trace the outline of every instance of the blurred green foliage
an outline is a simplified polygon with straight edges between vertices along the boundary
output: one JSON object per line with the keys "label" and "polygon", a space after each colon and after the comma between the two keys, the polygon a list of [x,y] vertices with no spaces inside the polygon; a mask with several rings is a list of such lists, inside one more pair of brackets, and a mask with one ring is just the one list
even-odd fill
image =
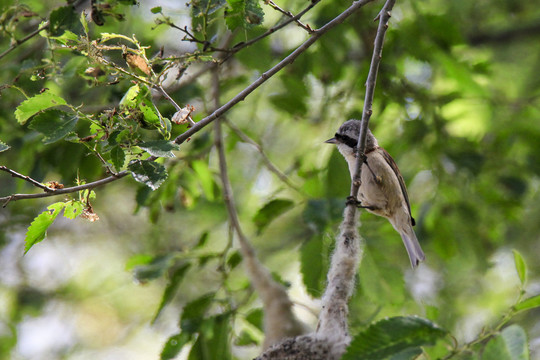
{"label": "blurred green foliage", "polygon": [[[61,198],[11,202],[0,211],[0,309],[0,358],[41,358],[25,340],[32,321],[69,311],[62,324],[77,320],[78,326],[68,327],[65,343],[44,348],[51,357],[80,359],[121,346],[154,358],[173,359],[180,352],[189,359],[246,358],[256,355],[263,337],[260,304],[241,267],[227,221],[211,128],[204,129],[178,148],[170,142],[188,127],[172,121],[177,109],[151,87],[159,78],[179,106],[194,105],[193,120],[198,121],[214,109],[208,66],[227,59],[219,65],[221,102],[226,102],[304,41],[310,35],[294,23],[243,49],[243,45],[287,18],[261,1],[203,0],[157,6],[131,1],[99,1],[91,9],[74,2],[3,1],[0,13],[0,164],[42,182],[56,181],[66,187],[98,180],[114,172],[129,171],[132,176],[95,189],[96,200],[88,192]],[[409,359],[427,352],[419,358],[526,359],[540,356],[539,300],[540,258],[540,84],[539,39],[540,9],[537,2],[520,0],[476,1],[397,1],[388,31],[375,96],[371,126],[382,145],[394,156],[408,185],[417,234],[426,253],[426,263],[412,272],[398,236],[385,220],[363,212],[361,233],[366,243],[356,291],[350,305],[351,333],[361,339],[378,331],[407,345],[391,350],[380,336],[380,349],[350,347],[349,359],[363,351]],[[366,79],[376,27],[373,21],[382,5],[380,1],[367,6],[316,42],[310,49],[227,113],[227,119],[235,128],[224,126],[229,172],[242,226],[266,265],[290,286],[292,299],[317,310],[312,300],[323,294],[330,253],[350,183],[346,164],[337,151],[324,143],[345,119],[361,117]],[[350,0],[321,1],[300,20],[314,28],[322,26],[350,5]],[[31,184],[1,172],[0,196],[38,191]],[[282,1],[277,5],[296,14],[312,1]],[[52,280],[39,281],[44,259],[54,260]],[[102,219],[89,225],[84,219],[52,221],[63,207],[65,215]],[[139,333],[154,319],[153,334],[138,345]],[[273,172],[259,150],[287,177],[293,188]],[[24,43],[17,43],[49,20],[48,27]],[[36,244],[23,258],[25,233]],[[317,319],[298,306],[297,313],[312,325]],[[257,143],[256,147],[238,134],[238,129]],[[460,342],[456,347],[441,329],[445,330]],[[385,317],[394,317],[389,330],[385,330]],[[130,275],[141,285],[128,284]]]}

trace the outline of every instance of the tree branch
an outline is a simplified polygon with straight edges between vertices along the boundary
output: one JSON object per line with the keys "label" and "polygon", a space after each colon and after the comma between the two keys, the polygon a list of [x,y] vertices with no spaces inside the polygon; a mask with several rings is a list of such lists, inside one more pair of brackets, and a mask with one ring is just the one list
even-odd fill
{"label": "tree branch", "polygon": [[32,38],[38,34],[43,30],[47,29],[50,25],[50,21],[46,21],[43,25],[39,27],[35,30],[20,40],[16,40],[16,42],[10,46],[10,47],[0,54],[0,59],[1,59],[22,44]]}
{"label": "tree branch", "polygon": [[[225,104],[217,109],[211,114],[199,121],[185,132],[175,138],[174,143],[181,144],[203,128],[224,114],[239,102],[243,100],[266,81],[292,62],[328,31],[343,22],[357,10],[375,0],[357,0],[348,8],[339,15],[319,29],[314,31],[311,37],[307,40],[289,55],[273,67],[264,73],[254,82],[239,93]],[[11,201],[46,197],[59,195],[97,187],[119,179],[130,173],[124,170],[115,175],[93,182],[83,185],[55,190],[54,192],[35,194],[15,194],[5,197],[0,197],[0,202],[5,201],[4,206]]]}
{"label": "tree branch", "polygon": [[[270,6],[275,10],[290,18],[294,18],[294,16],[290,11],[286,11],[281,8],[271,0],[268,0],[267,3]],[[309,33],[311,34],[314,30],[308,25],[303,24],[299,19],[295,19],[297,20],[294,20],[297,25],[304,29]],[[310,5],[310,6],[314,6],[315,1]],[[316,2],[320,1],[321,0],[317,0]]]}
{"label": "tree branch", "polygon": [[[230,223],[237,235],[244,264],[251,283],[257,291],[263,303],[264,311],[264,327],[265,339],[263,347],[267,348],[284,338],[300,335],[305,331],[301,322],[297,320],[292,311],[293,304],[289,298],[285,288],[274,280],[271,274],[257,258],[255,250],[243,232],[238,216],[231,185],[229,179],[225,151],[223,142],[222,119],[218,119],[214,124],[215,144],[218,153],[219,165],[219,173],[223,187],[224,200],[227,210]],[[213,72],[212,84],[215,107],[219,108],[219,86],[218,67]]]}
{"label": "tree branch", "polygon": [[[343,221],[340,227],[340,233],[336,238],[336,250],[332,257],[328,278],[328,284],[322,300],[322,310],[319,316],[319,323],[315,334],[287,340],[281,344],[273,347],[262,355],[258,359],[338,359],[343,355],[350,341],[347,322],[348,310],[348,302],[355,285],[354,280],[360,261],[361,254],[360,237],[358,231],[358,212],[354,204],[350,204],[345,207]],[[359,137],[358,162],[365,148],[365,140],[371,114],[375,86],[379,64],[382,56],[382,48],[391,10],[395,4],[395,0],[387,0],[378,17],[379,21],[370,68],[368,76],[362,120],[362,129]],[[362,162],[359,162],[351,189],[351,195],[356,198],[360,182],[359,183]]]}
{"label": "tree branch", "polygon": [[13,177],[17,177],[22,179],[28,182],[37,187],[42,189],[47,192],[52,192],[56,190],[47,186],[35,180],[28,176],[24,175],[21,174],[4,166],[0,166],[0,170],[10,173]]}
{"label": "tree branch", "polygon": [[226,119],[224,119],[225,122],[230,129],[243,141],[254,146],[261,156],[264,164],[268,170],[275,174],[282,182],[292,189],[293,189],[303,195],[305,195],[301,189],[297,186],[292,183],[288,177],[273,164],[264,151],[260,145],[241,130],[234,124]]}
{"label": "tree branch", "polygon": [[254,82],[239,93],[225,104],[206,117],[199,121],[192,127],[182,134],[177,137],[173,142],[181,144],[198,131],[218,118],[239,102],[244,100],[248,95],[281,70],[292,62],[305,51],[323,35],[328,31],[344,21],[357,10],[373,0],[357,0],[352,5],[339,15],[319,29],[314,31],[313,35],[289,55],[273,67],[264,73]]}
{"label": "tree branch", "polygon": [[3,207],[5,207],[9,202],[14,201],[28,199],[42,198],[76,192],[83,190],[90,189],[109,183],[124,177],[129,174],[127,171],[122,171],[115,175],[105,178],[89,183],[81,185],[59,189],[54,189],[54,191],[44,193],[28,194],[15,194],[8,196],[0,197],[0,202],[4,202]]}

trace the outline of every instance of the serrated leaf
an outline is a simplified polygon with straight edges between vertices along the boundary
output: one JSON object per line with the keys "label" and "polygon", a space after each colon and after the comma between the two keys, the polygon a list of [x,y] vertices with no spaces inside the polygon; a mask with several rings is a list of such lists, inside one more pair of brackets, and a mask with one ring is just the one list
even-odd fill
{"label": "serrated leaf", "polygon": [[189,263],[180,265],[178,268],[176,268],[170,278],[161,300],[160,304],[152,322],[156,321],[164,307],[173,299],[182,280],[190,267]]}
{"label": "serrated leaf", "polygon": [[52,11],[49,17],[50,24],[49,31],[52,36],[58,36],[62,34],[64,30],[72,28],[77,22],[78,18],[75,12],[75,7],[67,5],[69,6],[60,7]]}
{"label": "serrated leaf", "polygon": [[66,105],[66,101],[61,97],[50,92],[50,91],[46,91],[42,93],[28,99],[24,101],[19,105],[15,111],[15,116],[17,120],[21,125],[25,124],[28,119],[37,113],[44,110],[57,106]]}
{"label": "serrated leaf", "polygon": [[501,333],[490,340],[487,344],[482,354],[482,360],[529,360],[528,342],[525,331],[519,325],[512,325],[500,331]]}
{"label": "serrated leaf", "polygon": [[159,358],[162,360],[167,360],[174,359],[182,349],[191,339],[191,335],[183,332],[172,336],[167,340]]}
{"label": "serrated leaf", "polygon": [[41,241],[45,239],[48,227],[52,224],[59,213],[64,207],[66,203],[60,202],[50,205],[46,210],[36,217],[29,227],[26,234],[25,241],[25,254],[29,251],[32,246]]}
{"label": "serrated leaf", "polygon": [[83,11],[82,10],[80,17],[80,21],[83,27],[85,34],[88,34],[89,30],[88,25],[88,23],[86,19],[86,13]]}
{"label": "serrated leaf", "polygon": [[162,7],[160,6],[155,7],[151,8],[151,12],[154,14],[157,14],[162,12]]}
{"label": "serrated leaf", "polygon": [[286,199],[274,199],[264,205],[254,216],[253,221],[257,227],[257,231],[259,234],[276,218],[294,206],[294,202],[290,200]]}
{"label": "serrated leaf", "polygon": [[302,245],[300,253],[301,269],[302,278],[307,292],[314,297],[320,297],[324,288],[326,271],[325,271],[323,255],[323,241],[322,236],[314,236],[308,241],[307,241]]}
{"label": "serrated leaf", "polygon": [[514,306],[515,311],[523,311],[531,309],[538,307],[540,307],[540,295],[536,295],[522,301]]}
{"label": "serrated leaf", "polygon": [[115,146],[111,148],[111,152],[110,154],[111,160],[114,166],[117,171],[121,171],[124,165],[125,161],[125,153],[123,149],[119,146]]}
{"label": "serrated leaf", "polygon": [[128,169],[131,173],[133,178],[137,181],[146,185],[152,189],[152,190],[156,190],[167,178],[167,172],[164,166],[160,164],[153,161],[141,160],[135,160],[128,165]]}
{"label": "serrated leaf", "polygon": [[398,354],[409,349],[427,345],[433,345],[437,340],[443,338],[447,332],[428,320],[416,317],[395,317],[379,321],[371,325],[365,330],[361,332],[353,339],[342,360],[351,360],[355,359],[370,360],[375,360],[384,359],[390,356]]}
{"label": "serrated leaf", "polygon": [[80,201],[70,201],[65,203],[64,213],[64,217],[65,217],[69,219],[74,219],[80,215],[83,212],[84,206]]}
{"label": "serrated leaf", "polygon": [[149,141],[138,144],[137,146],[146,151],[152,156],[172,158],[176,156],[171,152],[174,150],[176,151],[180,149],[179,145],[171,141],[163,140],[157,140],[153,141]]}
{"label": "serrated leaf", "polygon": [[227,0],[228,5],[226,17],[225,19],[227,26],[230,30],[234,30],[239,27],[246,29],[253,27],[253,26],[261,24],[264,18],[264,13],[257,0]]}
{"label": "serrated leaf", "polygon": [[45,136],[43,141],[46,145],[57,141],[63,138],[74,130],[78,120],[77,116],[69,114],[63,111],[55,110],[48,110],[39,114],[34,118],[28,127],[39,132]]}
{"label": "serrated leaf", "polygon": [[6,151],[6,150],[10,149],[10,146],[6,144],[1,141],[0,142],[0,152]]}
{"label": "serrated leaf", "polygon": [[520,281],[522,285],[525,285],[527,278],[527,269],[526,264],[522,256],[518,251],[514,249],[513,251],[516,270],[518,274]]}

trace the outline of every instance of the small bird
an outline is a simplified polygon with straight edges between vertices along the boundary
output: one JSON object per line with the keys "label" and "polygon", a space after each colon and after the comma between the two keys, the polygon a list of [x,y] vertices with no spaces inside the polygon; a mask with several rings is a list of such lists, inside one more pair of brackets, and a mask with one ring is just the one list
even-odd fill
{"label": "small bird", "polygon": [[[412,267],[415,268],[425,257],[412,227],[416,224],[411,214],[409,199],[403,178],[394,160],[386,150],[379,146],[377,140],[368,128],[366,140],[365,160],[362,166],[361,183],[358,193],[358,199],[361,207],[374,214],[387,218],[394,228],[400,235],[408,253]],[[361,121],[352,119],[347,121],[341,125],[334,137],[324,142],[332,144],[336,144],[339,151],[347,162],[352,179],[356,171],[356,160],[357,144],[361,126]]]}

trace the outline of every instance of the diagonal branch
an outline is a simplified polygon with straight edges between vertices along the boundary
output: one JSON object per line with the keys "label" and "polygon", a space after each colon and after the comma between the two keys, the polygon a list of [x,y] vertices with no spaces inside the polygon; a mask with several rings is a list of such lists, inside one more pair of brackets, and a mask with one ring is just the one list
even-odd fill
{"label": "diagonal branch", "polygon": [[[267,0],[267,4],[277,11],[290,18],[294,18],[294,16],[290,11],[286,11],[281,8],[271,0]],[[303,23],[298,19],[297,19],[293,21],[295,21],[297,25],[306,30],[310,34],[314,31],[310,26]],[[313,1],[310,6],[315,5],[313,4],[321,0],[316,0],[318,1]]]}
{"label": "diagonal branch", "polygon": [[204,127],[218,118],[239,102],[245,100],[246,97],[270,78],[276,74],[285,67],[293,62],[322,36],[331,29],[343,22],[357,10],[373,0],[357,0],[348,8],[339,15],[330,21],[318,30],[314,31],[313,35],[296,49],[289,55],[269,70],[263,73],[260,77],[230,100],[208,116],[199,121],[192,127],[174,139],[175,143],[180,144],[184,142],[191,136],[199,131]]}
{"label": "diagonal branch", "polygon": [[37,187],[42,189],[47,192],[52,192],[56,190],[47,186],[35,180],[28,176],[24,175],[21,174],[13,170],[8,168],[5,166],[0,166],[0,170],[4,171],[9,173],[14,177],[20,178],[28,182]]}
{"label": "diagonal branch", "polygon": [[292,189],[293,189],[303,195],[305,195],[301,189],[290,181],[290,179],[272,163],[262,148],[261,145],[252,139],[234,124],[226,119],[224,119],[225,122],[230,129],[243,141],[254,146],[261,156],[264,164],[268,170],[275,174],[282,182]]}
{"label": "diagonal branch", "polygon": [[[211,114],[199,121],[185,132],[175,138],[174,143],[181,144],[203,128],[224,114],[234,106],[245,98],[270,78],[276,74],[285,67],[290,64],[304,52],[329,30],[340,24],[362,7],[375,0],[359,0],[355,2],[339,15],[330,21],[318,30],[314,31],[313,35],[289,55],[273,67],[264,73],[254,82],[239,93],[225,104],[217,109]],[[47,197],[59,195],[97,187],[114,181],[126,176],[130,173],[124,170],[115,175],[83,185],[56,190],[53,192],[34,194],[15,194],[4,197],[0,197],[0,202],[6,202],[4,206],[10,201]]]}
{"label": "diagonal branch", "polygon": [[[349,204],[345,208],[343,221],[340,227],[340,233],[336,240],[336,250],[332,257],[331,265],[328,275],[328,284],[323,299],[323,308],[320,315],[317,333],[318,337],[327,338],[333,342],[346,344],[350,341],[348,331],[347,319],[348,311],[348,301],[354,288],[356,273],[359,265],[362,252],[358,230],[358,212],[354,204]],[[359,189],[362,164],[361,162],[365,144],[366,135],[371,114],[375,87],[379,65],[382,57],[382,50],[391,10],[395,4],[395,0],[387,0],[378,17],[379,21],[370,68],[367,80],[361,130],[358,142],[359,146],[357,157],[357,168],[351,188],[351,194],[355,199]]]}
{"label": "diagonal branch", "polygon": [[[219,173],[223,187],[223,195],[229,218],[229,222],[237,234],[241,252],[246,270],[252,284],[257,291],[263,303],[265,335],[264,349],[284,338],[303,334],[303,325],[297,320],[292,311],[293,304],[284,287],[273,279],[271,274],[257,258],[255,250],[243,232],[239,219],[229,178],[223,139],[222,126],[222,119],[218,119],[214,124],[215,144],[217,149],[219,162]],[[212,84],[215,107],[219,107],[219,86],[218,67],[213,72]]]}

